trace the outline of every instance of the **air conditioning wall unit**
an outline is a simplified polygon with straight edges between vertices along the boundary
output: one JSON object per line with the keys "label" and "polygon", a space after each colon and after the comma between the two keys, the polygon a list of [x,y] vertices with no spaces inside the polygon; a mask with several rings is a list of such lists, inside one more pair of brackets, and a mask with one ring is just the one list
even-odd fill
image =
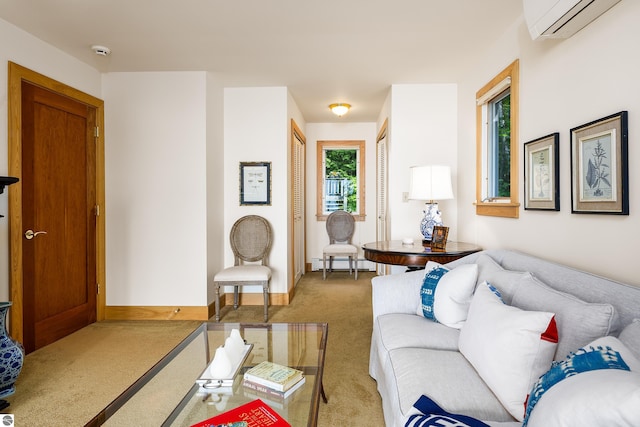
{"label": "air conditioning wall unit", "polygon": [[524,17],[533,40],[548,38],[568,38],[590,23],[621,0],[523,0]]}

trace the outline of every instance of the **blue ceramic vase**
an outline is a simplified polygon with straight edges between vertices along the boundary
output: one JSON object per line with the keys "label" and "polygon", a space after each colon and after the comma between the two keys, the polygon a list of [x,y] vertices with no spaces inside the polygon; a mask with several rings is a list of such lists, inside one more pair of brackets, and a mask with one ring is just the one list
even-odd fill
{"label": "blue ceramic vase", "polygon": [[424,240],[428,241],[432,240],[434,226],[442,226],[443,224],[440,211],[437,203],[433,202],[434,203],[425,203],[425,208],[423,211],[424,216],[421,221],[420,228],[421,232],[423,236]]}
{"label": "blue ceramic vase", "polygon": [[15,393],[15,383],[22,368],[24,359],[24,349],[20,343],[12,339],[8,334],[6,327],[6,316],[13,302],[0,302],[0,400]]}

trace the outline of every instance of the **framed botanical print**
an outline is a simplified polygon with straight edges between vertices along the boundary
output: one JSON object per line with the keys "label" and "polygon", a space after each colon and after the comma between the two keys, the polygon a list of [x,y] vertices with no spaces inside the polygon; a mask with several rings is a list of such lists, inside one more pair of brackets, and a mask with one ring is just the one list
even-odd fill
{"label": "framed botanical print", "polygon": [[629,215],[628,142],[628,111],[623,111],[575,128],[571,129],[571,162],[572,194],[572,213],[591,213]]}
{"label": "framed botanical print", "polygon": [[559,211],[560,207],[559,192],[560,194],[559,175],[559,133],[554,133],[523,144],[525,151],[524,159],[525,210],[546,210]]}
{"label": "framed botanical print", "polygon": [[271,162],[241,162],[239,174],[240,176],[240,205],[271,205]]}

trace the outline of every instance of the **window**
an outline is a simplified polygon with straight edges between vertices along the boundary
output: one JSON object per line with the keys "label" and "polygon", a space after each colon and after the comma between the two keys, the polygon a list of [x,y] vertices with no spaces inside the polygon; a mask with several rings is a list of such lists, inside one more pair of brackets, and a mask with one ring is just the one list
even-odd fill
{"label": "window", "polygon": [[344,210],[353,214],[356,220],[364,220],[364,166],[365,148],[364,141],[317,141],[317,174],[318,178],[317,187],[317,219],[323,220],[335,210]]}
{"label": "window", "polygon": [[518,165],[517,161],[518,147],[518,74],[519,62],[516,60],[481,89],[476,94],[477,105],[476,110],[477,132],[477,161],[476,214],[483,215],[517,218],[519,213],[518,188]]}
{"label": "window", "polygon": [[488,159],[488,177],[487,196],[498,198],[510,198],[510,143],[511,139],[510,114],[510,88],[488,103],[489,118]]}

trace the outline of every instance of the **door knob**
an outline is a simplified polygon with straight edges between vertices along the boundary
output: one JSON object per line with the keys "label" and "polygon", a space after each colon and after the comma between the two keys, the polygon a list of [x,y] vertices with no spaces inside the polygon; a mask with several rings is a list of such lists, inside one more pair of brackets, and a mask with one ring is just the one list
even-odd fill
{"label": "door knob", "polygon": [[34,232],[33,230],[29,229],[30,230],[26,230],[24,234],[26,239],[30,240],[37,236],[41,234],[47,234],[47,232],[45,231],[40,231]]}

